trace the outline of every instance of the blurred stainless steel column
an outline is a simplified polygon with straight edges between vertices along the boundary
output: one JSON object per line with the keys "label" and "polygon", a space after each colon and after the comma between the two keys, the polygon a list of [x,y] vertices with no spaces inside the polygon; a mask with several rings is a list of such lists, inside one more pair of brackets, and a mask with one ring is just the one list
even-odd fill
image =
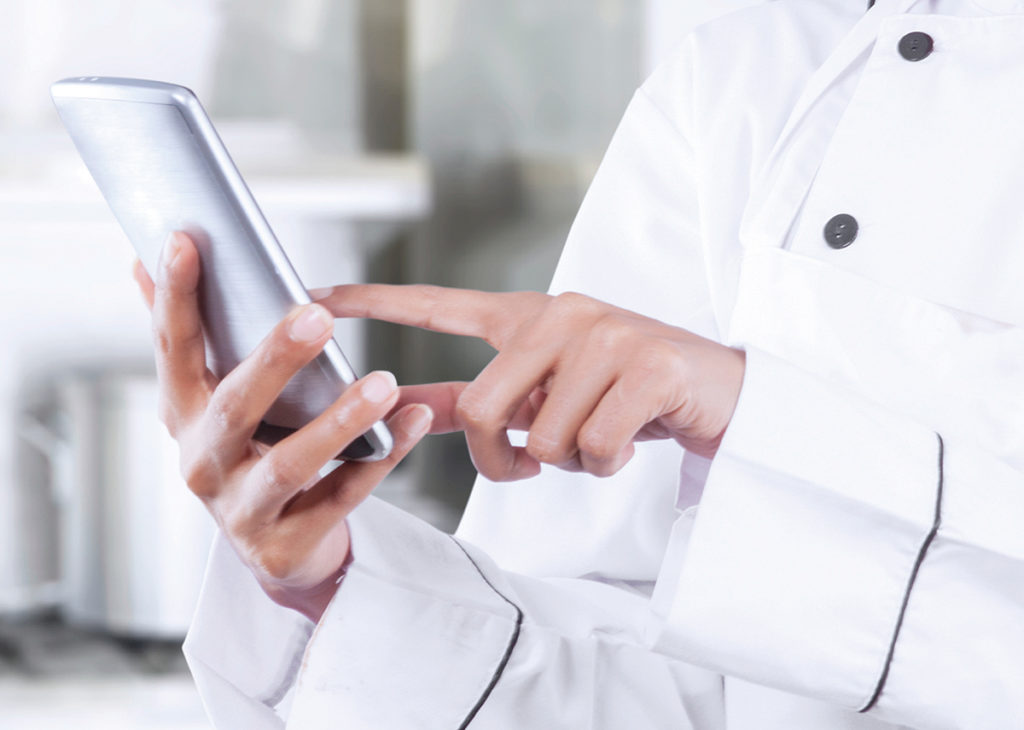
{"label": "blurred stainless steel column", "polygon": [[[546,289],[580,201],[628,101],[642,79],[644,3],[633,0],[519,0],[512,2],[469,0],[410,0],[410,132],[413,149],[429,159],[435,175],[436,213],[409,250],[406,276],[412,281],[495,290]],[[413,332],[408,346],[417,381],[473,378],[494,353],[481,342]],[[460,511],[474,477],[461,434],[433,438],[414,454],[421,472],[423,489]]]}

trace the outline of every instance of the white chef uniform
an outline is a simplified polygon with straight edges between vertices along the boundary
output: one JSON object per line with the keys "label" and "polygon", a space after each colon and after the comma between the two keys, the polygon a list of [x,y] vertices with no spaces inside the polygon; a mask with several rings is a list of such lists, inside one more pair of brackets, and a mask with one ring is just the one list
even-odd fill
{"label": "white chef uniform", "polygon": [[529,483],[478,483],[456,539],[373,499],[351,516],[354,562],[318,626],[268,601],[223,541],[218,543],[186,651],[211,715],[220,728],[528,728],[786,730],[1024,728],[1024,27],[1024,0],[879,0],[868,12],[860,0],[774,0],[741,10],[697,29],[635,96],[581,210],[553,284],[553,291],[577,290],[747,350],[747,373],[734,419],[713,462],[682,453],[674,443],[644,444],[626,470],[607,481],[548,469]]}

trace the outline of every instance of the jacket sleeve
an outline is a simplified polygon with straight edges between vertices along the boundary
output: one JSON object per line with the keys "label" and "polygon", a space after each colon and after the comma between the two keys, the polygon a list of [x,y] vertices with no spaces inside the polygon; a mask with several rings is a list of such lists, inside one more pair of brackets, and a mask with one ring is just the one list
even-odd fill
{"label": "jacket sleeve", "polygon": [[747,376],[735,418],[709,473],[701,505],[677,517],[652,597],[648,585],[605,579],[536,578],[503,570],[474,545],[440,534],[379,502],[363,505],[352,520],[355,561],[309,648],[293,714],[297,726],[310,727],[342,708],[357,726],[379,723],[386,727],[722,728],[720,673],[832,705],[836,727],[858,712],[919,730],[1006,728],[1024,713],[1024,535],[1024,476],[1016,467],[959,437],[947,439],[919,423],[758,349],[749,349]]}
{"label": "jacket sleeve", "polygon": [[[269,697],[280,673],[305,649],[289,727],[544,728],[722,728],[724,724],[720,671],[855,711],[869,707],[878,718],[923,730],[1001,728],[1024,712],[1020,684],[1023,557],[1018,527],[1023,508],[1020,473],[976,449],[946,442],[932,432],[753,350],[749,377],[735,423],[713,466],[695,524],[693,509],[678,517],[653,598],[648,586],[608,580],[537,578],[501,570],[480,548],[441,533],[380,501],[369,500],[350,517],[355,561],[307,646],[299,636],[282,656],[245,657],[245,642],[231,643],[232,626],[222,649],[262,663],[263,682],[230,680],[245,667],[242,658],[225,655],[219,671],[199,678],[233,699]],[[800,434],[822,448],[810,458],[798,445]],[[197,656],[205,673],[217,663]],[[264,610],[255,598],[244,612]]]}
{"label": "jacket sleeve", "polygon": [[656,609],[664,621],[658,649],[724,673],[920,728],[997,728],[1024,714],[1024,472],[962,437],[949,438],[840,386],[818,378],[766,352],[748,348],[748,369],[738,408],[709,475],[685,561],[665,561],[658,591],[669,598]]}
{"label": "jacket sleeve", "polygon": [[278,730],[283,727],[288,698],[299,670],[301,657],[315,626],[300,613],[275,605],[262,591],[252,574],[246,569],[219,532],[213,543],[197,610],[184,645],[184,653],[210,719],[216,728],[245,728],[253,730]]}
{"label": "jacket sleeve", "polygon": [[353,563],[309,644],[289,720],[289,727],[479,728],[532,728],[612,730],[618,728],[722,728],[721,677],[646,649],[649,599],[643,586],[574,579],[540,579],[501,570],[481,549],[438,531],[384,503],[370,499],[350,519],[354,549]]}

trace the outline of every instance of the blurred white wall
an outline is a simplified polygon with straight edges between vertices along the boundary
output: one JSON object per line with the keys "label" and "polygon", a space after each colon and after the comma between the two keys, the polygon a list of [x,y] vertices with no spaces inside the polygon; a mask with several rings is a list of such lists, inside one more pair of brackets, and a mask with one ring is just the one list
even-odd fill
{"label": "blurred white wall", "polygon": [[0,25],[0,89],[0,125],[9,129],[30,129],[53,124],[52,106],[48,94],[48,85],[59,78],[84,75],[107,75],[176,80],[201,92],[208,91],[222,25],[222,0],[1,0],[3,21]]}

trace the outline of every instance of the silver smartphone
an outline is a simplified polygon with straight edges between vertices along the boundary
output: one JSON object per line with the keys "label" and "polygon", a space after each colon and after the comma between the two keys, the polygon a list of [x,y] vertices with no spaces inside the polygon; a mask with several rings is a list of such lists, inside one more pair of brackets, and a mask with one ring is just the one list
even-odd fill
{"label": "silver smartphone", "polygon": [[[81,77],[57,81],[50,89],[57,111],[85,163],[148,272],[154,275],[163,243],[170,231],[185,230],[197,244],[201,259],[200,303],[210,368],[221,379],[254,349],[273,327],[296,306],[312,302],[196,96],[188,88],[160,82],[121,78]],[[255,437],[264,443],[275,443],[321,414],[357,378],[339,346],[331,339],[321,354],[291,380],[265,417]],[[392,437],[383,423],[377,423],[338,457],[369,462],[386,458],[392,447]]]}

